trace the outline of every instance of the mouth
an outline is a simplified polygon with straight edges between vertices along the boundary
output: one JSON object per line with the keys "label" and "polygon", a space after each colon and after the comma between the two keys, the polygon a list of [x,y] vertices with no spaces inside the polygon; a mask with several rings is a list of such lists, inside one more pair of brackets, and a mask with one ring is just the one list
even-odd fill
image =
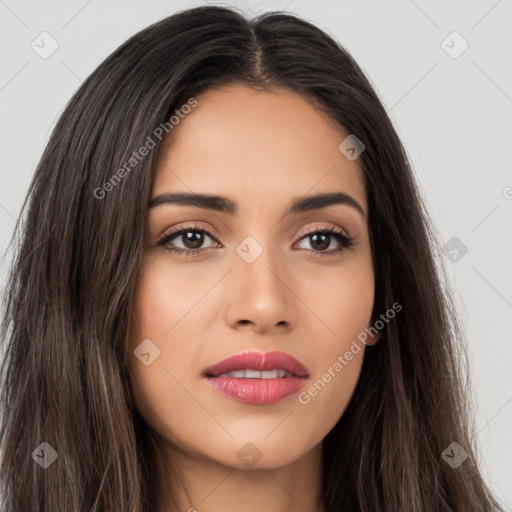
{"label": "mouth", "polygon": [[276,403],[300,390],[309,376],[308,370],[300,361],[285,353],[277,351],[264,353],[250,351],[227,358],[204,370],[203,376],[211,387],[221,394],[236,401],[254,405],[268,405]]}

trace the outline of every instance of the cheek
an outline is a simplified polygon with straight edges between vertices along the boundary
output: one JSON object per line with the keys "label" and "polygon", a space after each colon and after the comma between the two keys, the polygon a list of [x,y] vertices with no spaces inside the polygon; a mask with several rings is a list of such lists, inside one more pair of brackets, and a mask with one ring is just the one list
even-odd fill
{"label": "cheek", "polygon": [[[325,327],[321,329],[324,349],[323,354],[332,358],[333,355],[347,350],[353,340],[370,325],[374,299],[374,276],[371,257],[369,253],[362,253],[356,258],[352,258],[344,264],[321,270],[308,284],[308,291],[304,288],[302,293],[313,306],[315,312]],[[317,286],[312,286],[315,282]]]}
{"label": "cheek", "polygon": [[169,271],[156,260],[146,265],[141,272],[135,293],[132,314],[132,319],[134,327],[134,337],[145,337],[149,333],[158,338],[163,339],[176,322],[186,313],[187,300],[185,296],[191,287],[185,287],[180,280],[180,273],[174,273],[172,281],[169,277]]}
{"label": "cheek", "polygon": [[317,338],[315,368],[307,387],[298,395],[298,401],[307,417],[311,419],[311,431],[325,435],[333,428],[348,406],[359,379],[365,350],[362,334],[370,325],[374,296],[373,274],[369,272],[346,272],[342,279],[333,279],[324,294],[317,294],[315,302],[321,308],[323,321],[330,329],[322,328],[323,336]]}
{"label": "cheek", "polygon": [[[183,411],[186,411],[186,423],[190,434],[200,436],[199,432],[193,433],[194,427],[204,424],[204,411],[190,397],[187,391],[187,370],[194,367],[193,343],[183,343],[179,335],[180,323],[173,327],[187,313],[183,310],[183,305],[167,287],[156,284],[146,276],[141,277],[132,313],[132,329],[130,339],[130,351],[128,355],[127,364],[133,396],[137,409],[148,424],[156,431],[172,442],[179,444],[179,440],[170,426],[181,425],[183,421]],[[144,353],[149,353],[149,365],[144,363]],[[135,356],[134,351],[142,355],[142,360]],[[143,343],[147,345],[143,351],[139,349]]]}
{"label": "cheek", "polygon": [[328,344],[340,350],[346,350],[354,338],[361,334],[370,325],[374,299],[374,284],[372,275],[359,275],[353,274],[347,276],[337,284],[332,286],[329,294],[330,300],[325,304],[327,317],[333,334]]}
{"label": "cheek", "polygon": [[[136,406],[148,423],[159,432],[166,432],[166,437],[173,438],[168,426],[183,424],[183,411],[187,410],[187,425],[201,425],[204,418],[204,411],[190,396],[186,389],[197,366],[196,362],[198,346],[201,341],[201,321],[195,315],[198,301],[218,279],[213,273],[199,270],[197,266],[194,273],[177,270],[171,267],[164,257],[156,257],[142,268],[134,295],[134,300],[131,318],[130,339],[127,365]],[[137,358],[134,351],[141,355],[149,353],[148,357]]]}
{"label": "cheek", "polygon": [[172,264],[165,254],[156,254],[147,260],[141,271],[134,297],[134,304],[132,313],[133,337],[143,339],[148,336],[147,332],[165,343],[169,342],[181,327],[181,322],[188,319],[191,312],[196,309],[198,303],[219,280],[225,269],[218,266],[206,265],[185,265],[181,267]]}
{"label": "cheek", "polygon": [[370,325],[374,299],[374,277],[370,258],[359,260],[349,267],[341,267],[330,273],[329,279],[325,276],[317,276],[317,282],[325,285],[315,289],[314,293],[310,294],[311,303],[316,305],[315,311],[324,325],[318,330],[324,334],[316,337],[316,364],[309,384],[298,397],[298,401],[308,412],[309,418],[314,418],[319,430],[329,431],[342,415],[350,400],[359,379],[365,350],[365,331]]}
{"label": "cheek", "polygon": [[345,411],[351,399],[359,379],[364,353],[364,348],[360,348],[358,354],[352,354],[350,362],[346,360],[342,354],[334,353],[329,356],[328,361],[310,380],[310,384],[297,395],[299,414],[302,419],[301,423],[305,432],[310,432],[311,445],[324,438],[334,427]]}

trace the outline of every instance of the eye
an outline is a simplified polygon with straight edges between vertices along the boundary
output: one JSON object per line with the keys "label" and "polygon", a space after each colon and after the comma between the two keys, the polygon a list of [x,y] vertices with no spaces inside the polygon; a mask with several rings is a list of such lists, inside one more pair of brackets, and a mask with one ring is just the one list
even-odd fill
{"label": "eye", "polygon": [[[317,229],[310,231],[299,240],[310,240],[311,249],[307,249],[321,256],[327,256],[337,254],[353,246],[354,244],[354,239],[346,234],[343,230],[333,227],[326,227],[328,228]],[[332,244],[333,240],[338,243],[338,247],[333,249],[327,250]]]}
{"label": "eye", "polygon": [[[218,243],[211,235],[209,232],[195,225],[188,225],[163,236],[157,243],[157,245],[165,247],[168,252],[186,256],[193,255],[199,255],[201,252],[210,247],[202,247],[206,237]],[[176,247],[175,238],[178,242],[181,241],[186,247]]]}
{"label": "eye", "polygon": [[[188,225],[164,235],[157,243],[158,246],[162,246],[170,253],[186,256],[196,256],[200,254],[205,250],[216,246],[220,246],[219,242],[206,230],[196,225]],[[312,248],[307,250],[319,256],[327,256],[337,254],[353,246],[354,242],[353,238],[347,235],[343,230],[333,227],[327,227],[325,228],[312,230],[302,236],[298,243],[309,240]],[[208,238],[214,241],[214,245],[207,247],[202,246]],[[333,245],[333,241],[337,242],[338,246],[334,248],[328,249]],[[181,242],[185,247],[176,246],[177,242]]]}

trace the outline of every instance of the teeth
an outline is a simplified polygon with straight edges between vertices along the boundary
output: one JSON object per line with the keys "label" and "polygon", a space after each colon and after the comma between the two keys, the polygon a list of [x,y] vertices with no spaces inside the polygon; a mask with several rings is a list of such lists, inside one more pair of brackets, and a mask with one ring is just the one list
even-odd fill
{"label": "teeth", "polygon": [[245,377],[245,371],[243,370],[238,370],[236,371],[232,371],[226,374],[223,374],[223,376],[228,376],[232,377],[241,378]]}
{"label": "teeth", "polygon": [[232,371],[218,375],[217,377],[247,378],[252,379],[268,379],[281,378],[285,377],[288,378],[293,377],[293,374],[282,369],[276,369],[268,371],[260,371],[252,370],[246,369],[248,370],[240,370]]}

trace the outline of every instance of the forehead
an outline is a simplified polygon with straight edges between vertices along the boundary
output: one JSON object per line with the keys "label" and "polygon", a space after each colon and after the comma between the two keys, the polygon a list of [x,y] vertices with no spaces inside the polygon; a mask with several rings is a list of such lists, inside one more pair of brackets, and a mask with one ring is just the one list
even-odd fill
{"label": "forehead", "polygon": [[336,190],[352,194],[366,208],[366,196],[363,175],[357,161],[350,161],[339,151],[338,146],[350,133],[299,94],[283,89],[274,89],[270,92],[257,91],[246,86],[230,86],[219,89],[211,89],[195,97],[197,105],[174,126],[164,140],[160,149],[154,184],[154,195],[173,190],[213,193],[234,197],[242,201],[250,198],[264,202],[281,200],[287,203],[290,198],[312,193]]}

